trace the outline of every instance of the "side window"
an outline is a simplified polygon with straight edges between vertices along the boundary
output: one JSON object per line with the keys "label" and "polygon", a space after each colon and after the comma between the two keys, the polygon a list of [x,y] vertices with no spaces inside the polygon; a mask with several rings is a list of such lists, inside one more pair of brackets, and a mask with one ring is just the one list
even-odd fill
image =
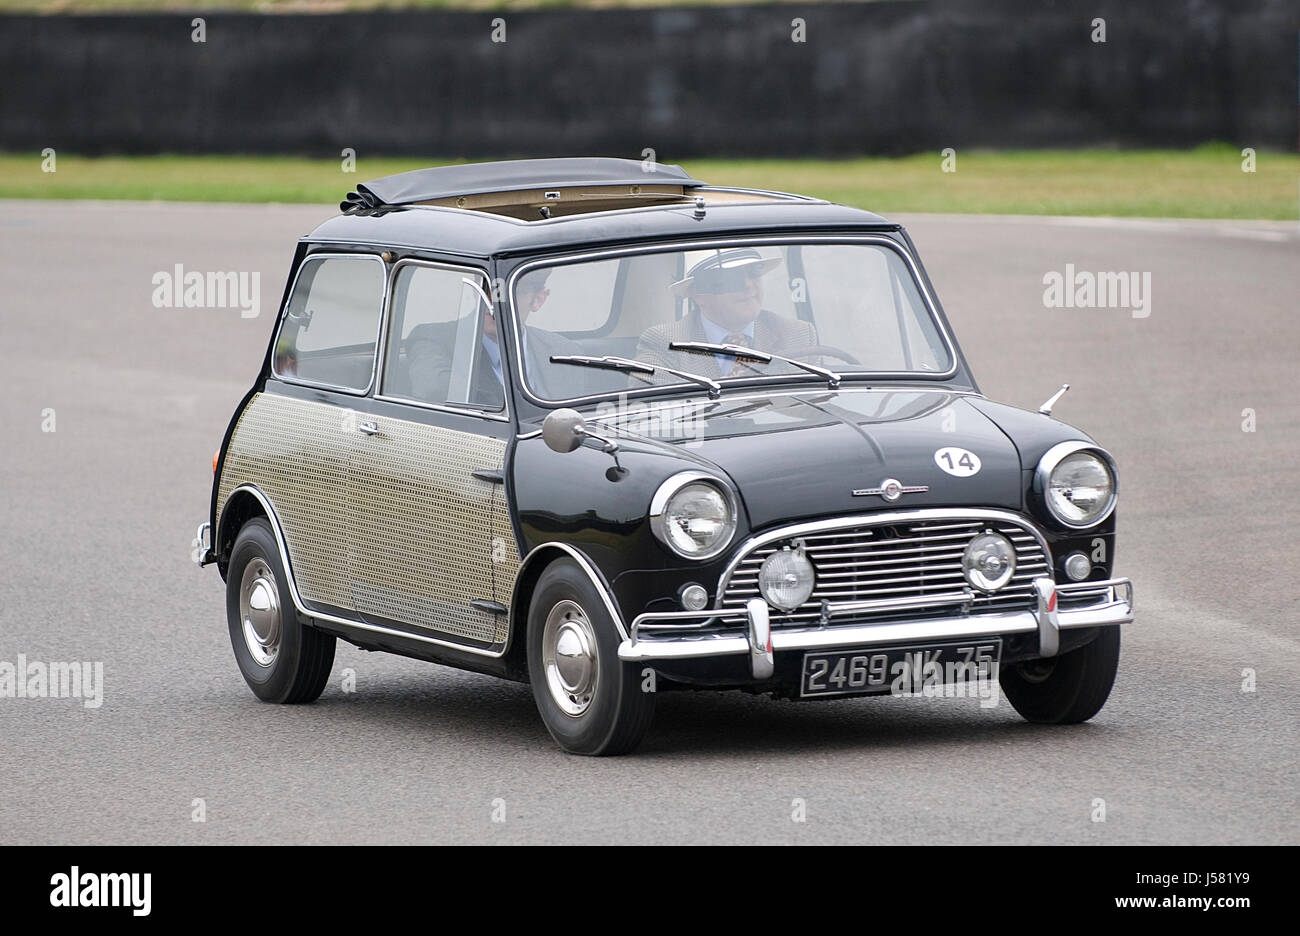
{"label": "side window", "polygon": [[371,384],[383,300],[385,265],[378,258],[364,256],[348,257],[332,256],[304,260],[282,322],[273,357],[273,371],[277,376],[363,393]]}
{"label": "side window", "polygon": [[462,405],[491,410],[504,409],[501,349],[496,332],[496,322],[486,302],[486,277],[475,271],[410,263],[399,266],[394,283],[381,393],[426,403]]}

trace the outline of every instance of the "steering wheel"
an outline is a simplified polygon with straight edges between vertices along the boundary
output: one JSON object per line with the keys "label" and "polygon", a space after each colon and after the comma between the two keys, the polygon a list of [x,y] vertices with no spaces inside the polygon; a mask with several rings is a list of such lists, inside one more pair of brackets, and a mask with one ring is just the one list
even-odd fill
{"label": "steering wheel", "polygon": [[838,358],[852,365],[861,366],[861,362],[853,355],[837,347],[819,344],[805,347],[786,352],[789,357],[800,359],[807,355],[825,355]]}

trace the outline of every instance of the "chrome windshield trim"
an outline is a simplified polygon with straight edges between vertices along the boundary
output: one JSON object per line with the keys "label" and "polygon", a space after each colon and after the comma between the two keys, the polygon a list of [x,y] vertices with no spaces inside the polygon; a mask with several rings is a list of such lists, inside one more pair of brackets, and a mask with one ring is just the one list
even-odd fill
{"label": "chrome windshield trim", "polygon": [[[358,397],[366,397],[376,387],[381,338],[384,327],[389,296],[389,277],[387,271],[387,264],[379,254],[368,251],[317,251],[305,254],[296,271],[284,304],[277,314],[277,323],[270,350],[270,373],[273,378],[287,384],[327,390]],[[378,329],[369,383],[364,389],[344,387],[282,374],[276,368],[276,351],[287,316],[288,310],[296,295],[299,280],[305,267],[310,262],[332,258],[344,258],[373,260],[379,263],[384,271],[380,299]]]}
{"label": "chrome windshield trim", "polygon": [[[988,520],[1012,523],[1028,531],[1035,539],[1043,552],[1050,573],[1053,567],[1052,554],[1046,538],[1037,525],[1023,515],[1010,511],[986,508],[923,508],[911,510],[875,512],[793,524],[776,528],[750,537],[739,546],[720,577],[714,605],[715,613],[724,611],[723,600],[735,571],[743,560],[756,549],[773,542],[811,534],[867,526],[879,526],[928,520]],[[729,613],[736,613],[735,609],[730,609]]]}
{"label": "chrome windshield trim", "polygon": [[[950,358],[951,366],[945,372],[901,371],[858,372],[844,371],[841,376],[847,380],[879,379],[942,380],[954,378],[959,371],[959,358],[955,341],[938,312],[938,303],[930,291],[910,250],[893,239],[879,234],[818,234],[810,233],[671,241],[550,256],[522,263],[511,272],[506,288],[509,299],[512,350],[520,348],[519,318],[515,304],[515,285],[521,275],[540,266],[558,266],[598,259],[658,253],[667,253],[718,246],[773,246],[811,244],[875,244],[895,251],[907,265],[913,281]],[[540,407],[575,406],[603,400],[649,396],[689,388],[690,384],[670,384],[557,400],[547,400],[535,395],[527,383],[521,355],[515,354],[514,367],[519,379],[519,391],[526,400]],[[724,389],[729,381],[738,386],[772,384],[789,386],[795,380],[807,385],[813,383],[808,374],[723,378]]]}

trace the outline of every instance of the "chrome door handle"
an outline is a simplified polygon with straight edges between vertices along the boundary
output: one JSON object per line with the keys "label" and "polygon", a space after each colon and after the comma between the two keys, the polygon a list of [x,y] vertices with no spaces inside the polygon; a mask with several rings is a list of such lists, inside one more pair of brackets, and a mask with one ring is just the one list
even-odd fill
{"label": "chrome door handle", "polygon": [[362,422],[357,425],[357,430],[369,436],[373,436],[379,434],[379,425],[375,422]]}

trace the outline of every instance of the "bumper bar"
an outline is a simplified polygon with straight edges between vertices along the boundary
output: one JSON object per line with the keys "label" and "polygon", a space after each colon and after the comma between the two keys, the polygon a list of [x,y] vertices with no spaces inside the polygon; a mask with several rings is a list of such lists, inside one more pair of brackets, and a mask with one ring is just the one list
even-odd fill
{"label": "bumper bar", "polygon": [[[1060,630],[1126,624],[1133,620],[1133,586],[1128,578],[1057,585],[1048,577],[1034,580],[1036,607],[1032,610],[957,615],[927,620],[781,628],[770,627],[768,605],[760,598],[749,599],[745,611],[747,620],[745,634],[691,633],[691,628],[703,628],[718,617],[718,609],[695,612],[670,612],[642,614],[633,621],[630,638],[619,646],[619,659],[631,662],[680,659],[741,654],[749,655],[753,677],[763,680],[772,676],[775,652],[858,647],[985,636],[1038,633],[1040,657],[1056,656],[1060,646]],[[1098,601],[1080,607],[1059,609],[1059,597],[1098,592]],[[671,636],[654,633],[671,628]]]}
{"label": "bumper bar", "polygon": [[211,542],[211,523],[205,522],[198,526],[195,536],[191,544],[191,554],[194,562],[201,567],[213,561]]}

